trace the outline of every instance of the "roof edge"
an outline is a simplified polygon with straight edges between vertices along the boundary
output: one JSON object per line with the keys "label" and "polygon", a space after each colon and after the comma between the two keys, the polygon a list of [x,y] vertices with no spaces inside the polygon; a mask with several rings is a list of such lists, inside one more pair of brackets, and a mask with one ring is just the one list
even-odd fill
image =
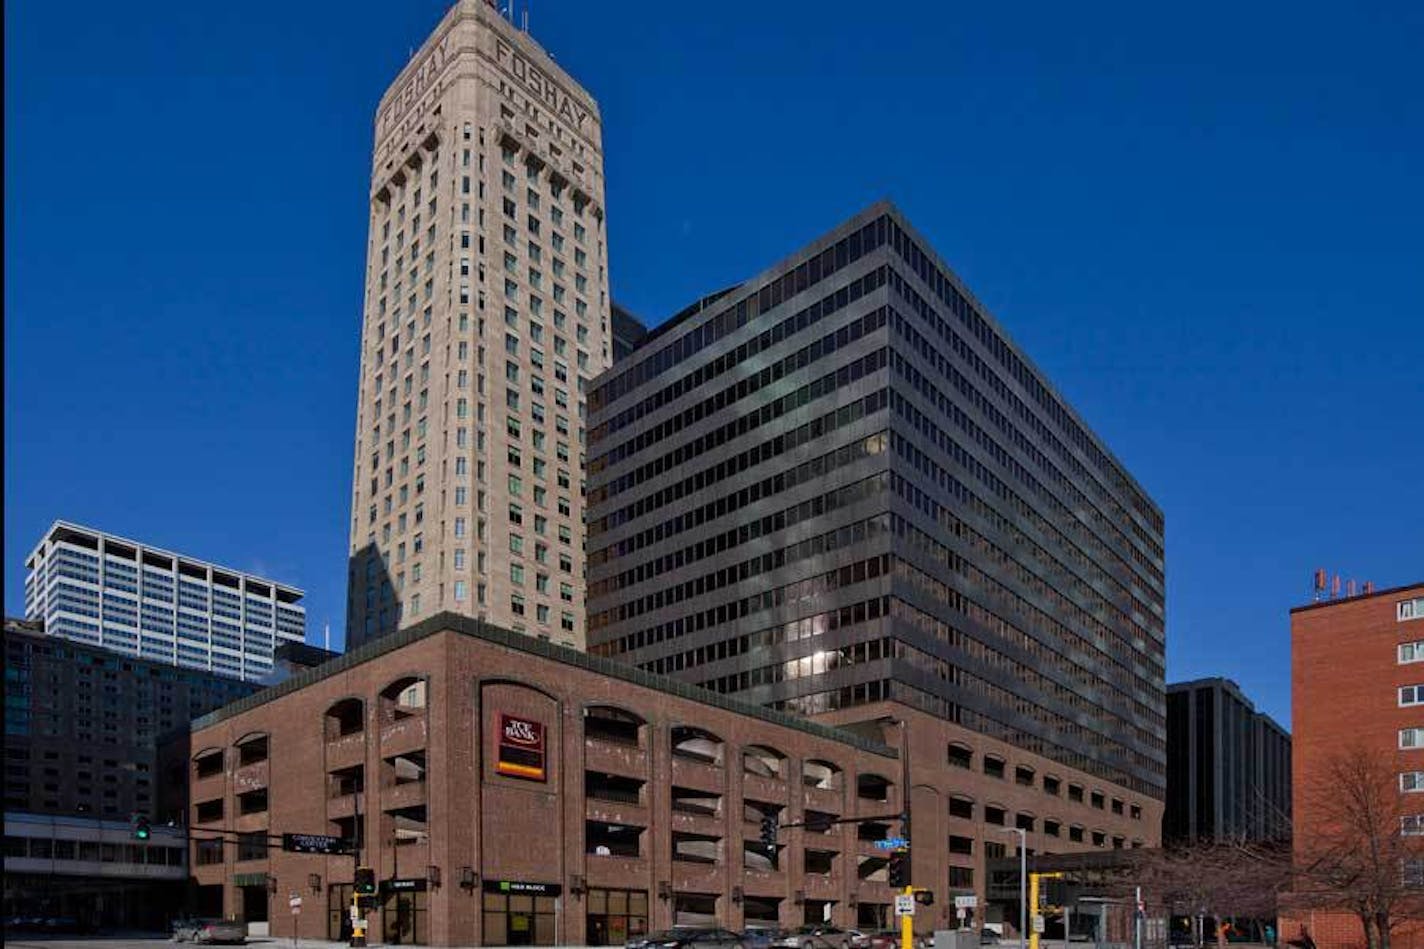
{"label": "roof edge", "polygon": [[656,675],[616,661],[538,639],[459,614],[444,611],[414,625],[364,644],[323,665],[298,673],[283,682],[194,719],[191,724],[192,731],[207,728],[404,647],[446,632],[471,638],[514,651],[545,658],[650,689],[826,739],[889,758],[899,758],[898,750],[837,728],[736,699],[664,676]]}

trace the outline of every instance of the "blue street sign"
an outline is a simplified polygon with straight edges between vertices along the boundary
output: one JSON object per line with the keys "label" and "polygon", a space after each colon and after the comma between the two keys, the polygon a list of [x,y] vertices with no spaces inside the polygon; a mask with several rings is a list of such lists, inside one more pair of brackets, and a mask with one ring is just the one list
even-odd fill
{"label": "blue street sign", "polygon": [[908,846],[908,841],[900,837],[894,837],[881,840],[874,841],[874,847],[878,849],[889,850],[894,850],[904,848]]}

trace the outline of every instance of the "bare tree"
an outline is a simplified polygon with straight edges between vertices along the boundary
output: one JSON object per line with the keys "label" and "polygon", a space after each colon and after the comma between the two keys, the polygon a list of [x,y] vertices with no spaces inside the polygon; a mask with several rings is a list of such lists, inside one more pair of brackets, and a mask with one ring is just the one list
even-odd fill
{"label": "bare tree", "polygon": [[1368,949],[1389,949],[1391,933],[1405,921],[1424,919],[1424,817],[1410,813],[1400,782],[1400,769],[1394,756],[1358,746],[1341,752],[1330,760],[1324,782],[1307,796],[1308,813],[1296,817],[1294,900],[1306,907],[1350,911],[1360,919]]}
{"label": "bare tree", "polygon": [[[1236,839],[1179,844],[1158,850],[1142,851],[1133,873],[1136,882],[1172,915],[1209,916],[1219,920],[1228,918],[1269,919],[1277,914],[1277,895],[1289,880],[1291,855],[1284,843],[1265,843]],[[1215,936],[1219,947],[1225,944],[1225,931],[1219,925]]]}

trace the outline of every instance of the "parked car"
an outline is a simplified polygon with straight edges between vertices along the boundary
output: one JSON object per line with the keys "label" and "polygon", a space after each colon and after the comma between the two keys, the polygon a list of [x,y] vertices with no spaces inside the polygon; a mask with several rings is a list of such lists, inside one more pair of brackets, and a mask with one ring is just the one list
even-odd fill
{"label": "parked car", "polygon": [[768,949],[776,941],[788,935],[788,930],[771,927],[759,927],[748,929],[742,933],[742,941],[746,949]]}
{"label": "parked car", "polygon": [[850,940],[850,944],[853,949],[869,949],[870,943],[870,935],[858,929],[848,929],[847,932]]}
{"label": "parked car", "polygon": [[851,933],[830,925],[818,925],[816,926],[803,926],[772,943],[772,949],[852,949]]}
{"label": "parked car", "polygon": [[626,949],[746,949],[743,939],[736,933],[725,929],[711,928],[678,927],[664,932],[656,933],[631,939],[625,943]]}
{"label": "parked car", "polygon": [[980,929],[979,941],[980,945],[997,945],[1000,940],[1000,934],[994,930],[987,928]]}
{"label": "parked car", "polygon": [[900,934],[894,931],[886,930],[864,934],[867,949],[899,949],[900,943]]}
{"label": "parked car", "polygon": [[183,918],[174,921],[172,939],[177,942],[191,942],[199,944],[212,944],[223,943],[242,944],[246,942],[246,933],[245,924],[240,921],[211,918]]}

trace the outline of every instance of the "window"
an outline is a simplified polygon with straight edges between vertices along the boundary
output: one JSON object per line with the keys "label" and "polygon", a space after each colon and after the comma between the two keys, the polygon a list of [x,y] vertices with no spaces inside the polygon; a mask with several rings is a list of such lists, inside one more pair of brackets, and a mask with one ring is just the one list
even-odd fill
{"label": "window", "polygon": [[983,773],[989,776],[1001,779],[1005,778],[1005,761],[1001,758],[986,755],[983,760]]}
{"label": "window", "polygon": [[948,764],[952,766],[967,769],[972,767],[973,752],[969,747],[952,743],[948,749]]}
{"label": "window", "polygon": [[1424,746],[1424,728],[1418,727],[1412,727],[1399,730],[1399,748],[1404,749],[1420,748]]}
{"label": "window", "polygon": [[955,796],[950,798],[949,803],[949,812],[952,817],[972,820],[974,816],[974,802],[967,798]]}
{"label": "window", "polygon": [[1101,810],[1105,808],[1105,795],[1099,791],[1093,791],[1090,798],[1090,803],[1093,808]]}
{"label": "window", "polygon": [[1401,834],[1405,836],[1424,836],[1424,814],[1419,815],[1405,815],[1400,818]]}
{"label": "window", "polygon": [[1403,664],[1418,662],[1424,662],[1424,641],[1414,641],[1398,645],[1398,663]]}
{"label": "window", "polygon": [[1070,784],[1068,790],[1068,796],[1071,801],[1082,803],[1084,800],[1084,789],[1081,785]]}
{"label": "window", "polygon": [[1416,597],[1408,600],[1398,601],[1397,606],[1397,617],[1400,622],[1424,618],[1424,597]]}
{"label": "window", "polygon": [[1073,842],[1082,842],[1084,838],[1084,828],[1077,825],[1072,825],[1069,829],[1069,839]]}
{"label": "window", "polygon": [[466,581],[458,580],[454,584],[454,597],[457,602],[463,602],[467,596],[467,588]]}
{"label": "window", "polygon": [[1049,776],[1045,776],[1043,780],[1043,791],[1047,794],[1058,796],[1061,792],[1061,782],[1059,778]]}
{"label": "window", "polygon": [[1424,704],[1424,685],[1412,685],[1399,688],[1399,698],[1398,703],[1401,707],[1419,705]]}

